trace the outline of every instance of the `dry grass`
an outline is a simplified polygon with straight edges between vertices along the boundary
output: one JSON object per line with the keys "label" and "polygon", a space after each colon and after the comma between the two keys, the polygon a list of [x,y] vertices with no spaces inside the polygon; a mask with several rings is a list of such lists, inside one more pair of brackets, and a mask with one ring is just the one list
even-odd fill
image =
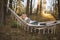
{"label": "dry grass", "polygon": [[56,19],[49,17],[51,18],[45,17],[43,17],[39,15],[30,15],[29,18],[30,16],[31,20],[35,20],[40,22],[43,21],[41,22],[50,21],[54,21]]}

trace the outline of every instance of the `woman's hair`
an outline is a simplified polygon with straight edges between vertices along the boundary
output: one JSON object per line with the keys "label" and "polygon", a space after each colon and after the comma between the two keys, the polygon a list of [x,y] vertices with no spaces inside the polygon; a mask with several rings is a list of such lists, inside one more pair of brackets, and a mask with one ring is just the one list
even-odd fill
{"label": "woman's hair", "polygon": [[21,15],[25,13],[24,12],[22,13],[21,14]]}
{"label": "woman's hair", "polygon": [[26,13],[24,13],[24,11],[23,13],[18,13],[17,15],[21,16]]}
{"label": "woman's hair", "polygon": [[28,16],[27,15],[26,13],[22,13],[21,16],[24,15]]}

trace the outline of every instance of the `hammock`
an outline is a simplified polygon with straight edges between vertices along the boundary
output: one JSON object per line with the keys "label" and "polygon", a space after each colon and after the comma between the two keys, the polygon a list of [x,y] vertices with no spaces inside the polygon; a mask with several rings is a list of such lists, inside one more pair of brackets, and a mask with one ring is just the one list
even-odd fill
{"label": "hammock", "polygon": [[38,22],[38,25],[36,25],[30,24],[26,22],[21,18],[10,8],[8,8],[9,12],[10,10],[13,16],[14,15],[18,22],[20,22],[21,25],[25,27],[23,28],[28,31],[29,30],[32,32],[33,29],[40,28],[41,29],[50,28],[51,25],[52,27],[55,26],[57,26],[55,25],[60,23],[60,20],[52,21],[42,22]]}
{"label": "hammock", "polygon": [[55,21],[51,21],[43,22],[38,22],[38,25],[34,25],[27,23],[21,18],[10,8],[8,8],[15,17],[26,24],[30,26],[48,26],[49,25],[50,26],[55,25],[60,23],[60,20]]}

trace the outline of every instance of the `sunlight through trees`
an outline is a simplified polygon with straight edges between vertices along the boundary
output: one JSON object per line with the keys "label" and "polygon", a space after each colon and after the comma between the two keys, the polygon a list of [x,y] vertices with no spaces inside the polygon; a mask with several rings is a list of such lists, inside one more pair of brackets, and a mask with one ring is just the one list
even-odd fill
{"label": "sunlight through trees", "polygon": [[[52,20],[56,20],[58,17],[58,0],[49,0],[51,1],[47,0],[13,0],[12,4],[12,8],[16,13],[20,15],[20,14],[25,13],[27,13],[25,14],[32,16],[30,15],[34,15],[37,14],[35,15],[40,16],[40,20],[42,18],[49,20],[48,19]],[[37,17],[36,16],[36,18],[37,18]]]}

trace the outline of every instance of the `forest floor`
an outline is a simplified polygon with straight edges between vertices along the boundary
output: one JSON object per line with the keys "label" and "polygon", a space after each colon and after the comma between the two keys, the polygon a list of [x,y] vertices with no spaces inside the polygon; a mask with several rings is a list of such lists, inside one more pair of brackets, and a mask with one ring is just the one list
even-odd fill
{"label": "forest floor", "polygon": [[57,30],[56,34],[43,34],[45,35],[41,34],[43,35],[39,34],[36,34],[27,32],[20,28],[19,26],[14,28],[11,27],[12,21],[15,21],[10,19],[12,18],[10,16],[6,16],[6,24],[4,26],[0,26],[0,40],[60,40],[60,30],[59,32],[60,28],[60,24],[57,25],[56,32]]}

